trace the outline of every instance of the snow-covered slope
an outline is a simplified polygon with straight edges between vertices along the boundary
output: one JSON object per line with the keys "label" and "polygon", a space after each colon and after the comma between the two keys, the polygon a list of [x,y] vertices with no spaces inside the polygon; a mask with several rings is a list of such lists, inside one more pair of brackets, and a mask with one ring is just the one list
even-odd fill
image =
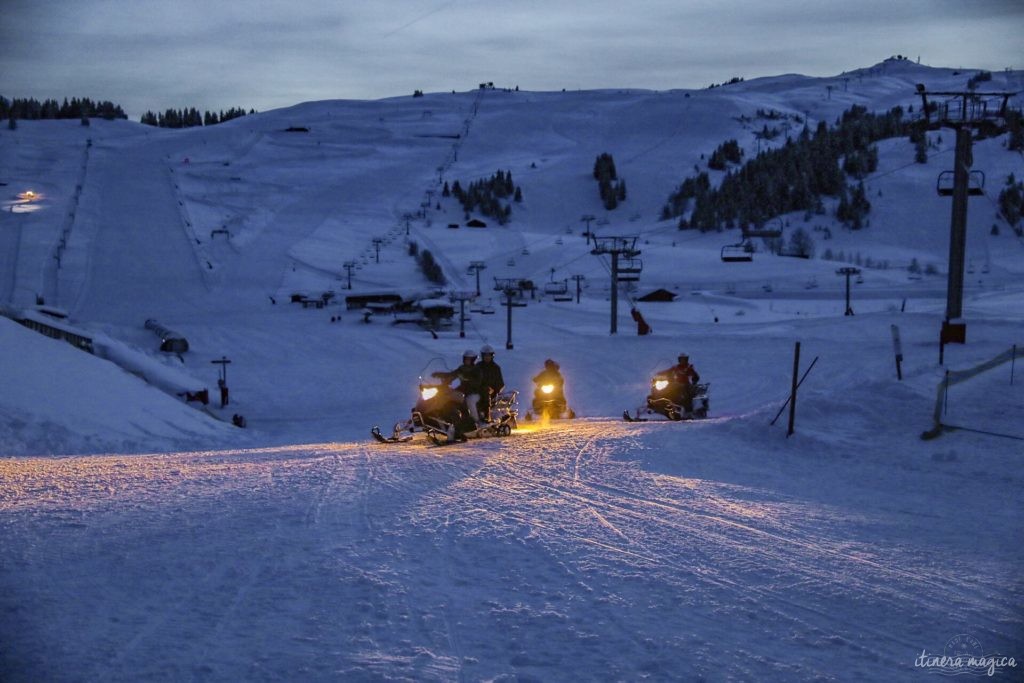
{"label": "snow-covered slope", "polygon": [[[817,258],[802,260],[757,253],[752,263],[723,263],[720,248],[739,241],[738,231],[700,234],[658,219],[669,194],[727,138],[757,154],[758,110],[776,110],[797,134],[798,120],[832,122],[854,103],[876,111],[920,105],[914,87],[960,90],[972,74],[891,61],[828,79],[789,75],[688,92],[608,91],[545,93],[487,90],[363,102],[314,101],[201,129],[165,131],[127,122],[27,122],[0,131],[0,303],[25,309],[39,297],[69,310],[77,325],[213,389],[224,357],[231,404],[200,411],[109,363],[0,319],[4,391],[0,401],[0,587],[0,677],[53,679],[502,679],[907,679],[922,673],[914,658],[967,632],[989,653],[1024,656],[1018,545],[1024,514],[1018,470],[1022,396],[1007,367],[951,390],[947,420],[973,429],[922,442],[945,369],[970,367],[1024,342],[1024,244],[997,215],[994,199],[1009,173],[1024,176],[1022,157],[1005,149],[1005,136],[976,143],[973,164],[987,175],[986,195],[970,199],[965,311],[969,344],[948,346],[939,366],[938,334],[945,307],[950,200],[934,193],[937,175],[952,167],[953,132],[934,130],[928,163],[915,165],[913,144],[904,139],[880,142],[878,171],[864,182],[872,205],[869,228],[851,233],[828,215],[780,217],[788,234],[802,226],[815,238]],[[390,447],[368,443],[368,428],[406,418],[427,363],[448,363],[486,342],[497,348],[507,385],[528,396],[544,358],[558,359],[579,420],[440,451],[416,443]],[[435,334],[343,306],[347,293],[430,290],[410,253],[410,241],[434,254],[456,292],[476,289],[470,262],[482,261],[481,295],[460,337],[458,326]],[[650,375],[686,350],[711,386],[711,421],[682,424],[625,424],[616,417],[643,402]],[[524,194],[507,225],[473,229],[443,185],[486,178],[508,171]],[[618,333],[610,336],[609,265],[584,235],[585,215],[598,236],[635,235],[644,267],[636,287],[620,291]],[[628,185],[627,201],[605,212],[591,172],[596,156],[608,152]],[[788,396],[796,341],[809,374],[801,389],[794,437],[769,423]],[[511,347],[494,277],[533,279],[541,295],[512,310]],[[161,357],[148,317],[184,334],[192,348],[179,359]],[[655,333],[640,338],[629,313],[636,297],[658,287],[679,295],[673,303],[636,303]],[[543,284],[582,276],[579,304],[542,295]],[[862,265],[847,317],[838,266]],[[327,292],[337,295],[323,309],[290,302],[291,295]],[[1021,90],[1021,72],[993,73],[992,89]],[[902,382],[895,375],[891,327],[903,337]],[[248,420],[244,431],[227,423],[236,412]],[[908,273],[913,259],[936,274]],[[25,204],[16,195],[30,188],[40,197]]]}
{"label": "snow-covered slope", "polygon": [[[935,132],[929,163],[916,165],[907,139],[881,143],[879,169],[865,183],[873,206],[870,228],[851,234],[829,216],[784,216],[788,233],[802,226],[816,239],[817,260],[799,261],[762,255],[749,264],[722,263],[720,247],[738,241],[738,234],[682,232],[658,217],[668,195],[723,139],[736,138],[751,157],[760,145],[758,111],[778,111],[795,135],[797,117],[830,122],[854,103],[879,111],[897,105],[920,108],[913,86],[922,81],[932,90],[962,88],[971,74],[891,61],[829,79],[783,76],[691,92],[608,91],[547,93],[485,90],[368,102],[331,101],[302,104],[202,129],[167,131],[124,122],[27,122],[0,137],[9,193],[32,187],[43,195],[31,213],[4,213],[5,293],[10,304],[26,306],[39,294],[70,310],[79,323],[148,349],[154,341],[141,322],[153,316],[192,339],[189,369],[214,384],[217,357],[235,357],[230,384],[258,430],[262,419],[287,423],[335,416],[369,416],[397,399],[425,361],[423,354],[377,355],[384,348],[423,348],[422,335],[372,326],[373,347],[359,367],[377,366],[373,380],[350,377],[350,352],[328,353],[365,333],[342,308],[300,312],[285,304],[293,292],[347,291],[346,262],[353,263],[353,292],[428,288],[408,251],[408,239],[436,255],[454,289],[475,289],[468,263],[482,260],[484,298],[494,298],[493,277],[529,278],[541,284],[583,275],[584,303],[577,307],[555,306],[557,319],[585,317],[598,331],[608,292],[607,260],[591,256],[581,217],[590,214],[597,235],[637,235],[644,269],[636,294],[663,286],[695,304],[641,307],[660,333],[676,321],[743,323],[836,313],[841,308],[812,302],[842,296],[834,257],[869,265],[857,290],[858,312],[886,311],[908,299],[933,312],[942,304],[943,276],[909,279],[905,267],[913,261],[942,273],[948,247],[949,199],[934,194],[935,177],[951,165],[952,132]],[[974,164],[990,177],[988,196],[971,200],[968,291],[1000,290],[1021,280],[1020,242],[1006,226],[997,237],[989,232],[999,222],[993,200],[1005,176],[1020,168],[1020,156],[1004,151],[1002,138],[976,144]],[[441,198],[442,183],[469,182],[507,169],[525,196],[506,227],[448,230],[466,219],[454,198]],[[603,211],[590,170],[598,153],[610,152],[629,188],[629,197],[616,211]],[[470,320],[471,339],[502,342],[501,315]],[[369,381],[381,387],[383,402],[369,409],[364,394],[341,389]],[[548,333],[526,336],[527,344],[572,351],[572,345]],[[332,420],[333,427],[309,436],[328,438],[363,420]],[[336,391],[321,392],[307,405],[299,397],[342,376]],[[991,88],[1014,88],[1020,74],[995,74]],[[425,346],[453,360],[458,351],[443,341]],[[518,326],[546,316],[536,307],[522,311]],[[627,371],[642,374],[673,350]],[[328,322],[343,314],[343,326]]]}

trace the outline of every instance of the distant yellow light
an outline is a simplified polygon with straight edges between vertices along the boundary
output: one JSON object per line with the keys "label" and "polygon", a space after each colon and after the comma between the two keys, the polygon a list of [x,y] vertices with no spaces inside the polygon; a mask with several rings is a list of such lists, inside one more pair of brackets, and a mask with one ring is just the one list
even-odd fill
{"label": "distant yellow light", "polygon": [[546,384],[541,386],[542,393],[547,394],[551,394],[554,390],[554,384]]}
{"label": "distant yellow light", "polygon": [[31,190],[27,190],[19,194],[18,198],[24,201],[32,201],[39,197],[35,192]]}

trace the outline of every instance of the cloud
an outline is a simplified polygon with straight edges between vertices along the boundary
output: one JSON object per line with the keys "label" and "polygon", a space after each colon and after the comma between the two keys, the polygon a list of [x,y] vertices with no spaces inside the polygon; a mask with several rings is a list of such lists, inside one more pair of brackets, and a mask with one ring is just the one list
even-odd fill
{"label": "cloud", "polygon": [[1024,4],[1016,0],[864,0],[854,3],[836,0],[653,0],[625,5],[619,0],[496,2],[492,0],[377,0],[373,2],[237,0],[79,0],[59,3],[42,0],[5,0],[4,20],[0,25],[0,64],[4,64],[4,95],[44,97],[84,96],[115,100],[136,116],[147,109],[192,106],[215,109],[239,106],[265,109],[313,99],[382,97],[407,93],[416,88],[431,90],[469,89],[482,80],[534,89],[637,87],[660,89],[703,86],[735,76],[754,77],[789,72],[826,75],[873,64],[893,54],[920,55],[927,64],[997,69],[1020,58],[1018,29],[1024,22]]}

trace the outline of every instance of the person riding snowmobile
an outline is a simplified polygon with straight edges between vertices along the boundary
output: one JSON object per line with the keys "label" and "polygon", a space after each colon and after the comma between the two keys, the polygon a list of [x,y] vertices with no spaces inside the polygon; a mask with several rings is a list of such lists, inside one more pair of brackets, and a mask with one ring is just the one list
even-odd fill
{"label": "person riding snowmobile", "polygon": [[672,402],[683,407],[686,413],[691,413],[693,409],[693,402],[695,387],[701,377],[690,363],[688,354],[682,353],[677,358],[678,364],[656,373],[667,378],[671,383],[669,396]]}
{"label": "person riding snowmobile", "polygon": [[481,424],[478,406],[481,396],[481,376],[480,367],[475,364],[477,356],[475,351],[467,350],[463,353],[462,364],[451,372],[437,371],[431,375],[449,382],[458,379],[460,383],[455,388],[463,397],[466,409],[477,427]]}
{"label": "person riding snowmobile", "polygon": [[480,363],[476,366],[479,372],[481,393],[478,403],[478,414],[483,421],[490,422],[491,418],[491,406],[494,399],[504,388],[505,384],[500,366],[494,360],[494,349],[489,345],[484,345],[480,350]]}
{"label": "person riding snowmobile", "polygon": [[564,379],[560,372],[560,366],[551,358],[545,360],[543,371],[533,377],[535,388],[532,406],[535,413],[542,415],[547,408],[550,417],[560,417],[567,407],[564,392]]}

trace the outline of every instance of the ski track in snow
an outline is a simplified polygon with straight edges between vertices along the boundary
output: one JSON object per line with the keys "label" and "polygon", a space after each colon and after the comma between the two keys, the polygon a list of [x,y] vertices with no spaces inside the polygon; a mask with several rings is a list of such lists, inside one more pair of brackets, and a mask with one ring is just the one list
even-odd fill
{"label": "ski track in snow", "polygon": [[[13,635],[7,667],[37,670],[51,680],[67,680],[73,671],[93,680],[301,677],[313,680],[350,676],[475,680],[513,671],[543,678],[570,665],[583,678],[628,677],[637,670],[656,677],[829,677],[841,665],[856,677],[898,671],[921,645],[914,631],[893,630],[891,618],[874,625],[870,616],[886,609],[922,629],[951,610],[974,615],[991,640],[1016,610],[999,607],[999,585],[983,575],[960,578],[947,567],[922,565],[914,549],[865,539],[844,511],[742,487],[643,472],[633,457],[651,426],[595,420],[518,432],[510,438],[465,446],[326,444],[247,451],[13,460],[2,463],[3,480],[15,484],[0,497],[6,553],[4,574],[19,576],[18,610],[29,612],[34,630]],[[84,629],[82,648],[60,645],[71,629]],[[791,646],[786,662],[773,657],[777,637]],[[289,634],[287,641],[266,640],[276,632]]]}

